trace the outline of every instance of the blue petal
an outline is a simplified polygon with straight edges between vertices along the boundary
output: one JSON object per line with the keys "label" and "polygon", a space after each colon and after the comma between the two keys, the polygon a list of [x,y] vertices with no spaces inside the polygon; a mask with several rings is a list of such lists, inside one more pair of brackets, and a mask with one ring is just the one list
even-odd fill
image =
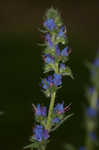
{"label": "blue petal", "polygon": [[66,69],[65,64],[61,63],[60,64],[60,69],[66,70],[64,69]]}
{"label": "blue petal", "polygon": [[69,47],[68,46],[64,48],[61,53],[62,56],[68,56],[68,49]]}
{"label": "blue petal", "polygon": [[89,106],[86,110],[86,114],[90,117],[96,117],[97,113],[96,109],[94,109],[90,107]]}
{"label": "blue petal", "polygon": [[54,77],[53,82],[55,86],[58,86],[62,84],[61,80],[62,78],[60,74],[58,74],[54,73]]}
{"label": "blue petal", "polygon": [[98,67],[99,67],[99,58],[96,58],[93,64]]}
{"label": "blue petal", "polygon": [[47,19],[44,23],[45,28],[46,26],[51,32],[55,27],[56,26],[54,20],[51,18]]}
{"label": "blue petal", "polygon": [[64,36],[64,26],[62,26],[58,33],[59,38],[60,37]]}
{"label": "blue petal", "polygon": [[41,108],[41,114],[44,118],[46,115],[46,107],[45,106]]}
{"label": "blue petal", "polygon": [[80,150],[86,150],[84,146],[83,146],[78,149]]}
{"label": "blue petal", "polygon": [[58,44],[56,46],[56,55],[59,56],[60,56],[61,52],[60,54],[60,50]]}
{"label": "blue petal", "polygon": [[96,140],[96,136],[95,132],[90,132],[89,135],[91,139],[91,140],[95,141]]}
{"label": "blue petal", "polygon": [[57,117],[53,119],[52,118],[52,123],[59,123],[60,121],[58,117]]}
{"label": "blue petal", "polygon": [[40,106],[40,104],[38,104],[36,110],[36,115],[41,115]]}

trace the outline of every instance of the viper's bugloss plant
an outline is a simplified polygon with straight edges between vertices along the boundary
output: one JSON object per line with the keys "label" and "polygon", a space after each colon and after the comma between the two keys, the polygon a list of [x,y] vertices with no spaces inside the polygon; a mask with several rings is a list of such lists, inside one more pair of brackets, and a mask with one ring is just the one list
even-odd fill
{"label": "viper's bugloss plant", "polygon": [[80,147],[79,150],[96,150],[98,148],[99,150],[99,147],[97,135],[98,124],[99,108],[99,53],[98,51],[96,58],[93,62],[94,63],[90,64],[88,62],[88,66],[90,73],[91,85],[88,89],[86,93],[88,101],[88,105],[86,109],[85,110],[85,128],[86,132],[85,141],[85,145]]}
{"label": "viper's bugloss plant", "polygon": [[88,65],[88,66],[90,70],[90,74],[91,82],[92,86],[90,86],[87,93],[88,101],[88,107],[87,107],[85,112],[86,120],[85,118],[86,128],[86,133],[85,146],[85,150],[96,150],[97,146],[99,148],[97,136],[98,123],[99,109],[99,53],[98,51],[96,58],[93,63]]}
{"label": "viper's bugloss plant", "polygon": [[74,114],[67,115],[66,113],[69,109],[70,108],[70,104],[66,106],[63,100],[61,104],[55,100],[56,94],[56,93],[62,86],[62,77],[67,75],[73,78],[71,70],[67,64],[66,64],[69,59],[69,54],[70,56],[71,50],[69,46],[68,47],[68,42],[66,26],[63,25],[60,15],[56,9],[52,8],[51,8],[47,11],[43,24],[43,30],[40,31],[44,34],[45,43],[42,45],[44,46],[42,56],[42,58],[44,62],[44,71],[47,75],[46,74],[47,77],[41,79],[41,83],[40,86],[46,97],[50,98],[49,104],[49,108],[45,107],[47,106],[42,106],[38,103],[36,107],[33,103],[33,108],[35,112],[35,124],[33,128],[33,134],[30,140],[31,144],[27,146],[24,147],[33,149],[34,148],[40,150],[45,150],[46,146],[49,141],[51,136],[51,132],[55,130],[66,120]]}
{"label": "viper's bugloss plant", "polygon": [[99,121],[98,117],[99,119],[99,52],[98,50],[97,55],[95,59],[92,64],[88,63],[87,62],[87,66],[89,70],[90,74],[91,85],[88,89],[87,87],[86,94],[86,96],[88,100],[87,106],[84,113],[84,123],[85,127],[84,128],[86,132],[86,134],[84,140],[84,145],[83,145],[78,148],[77,149],[74,145],[70,144],[64,144],[64,149],[69,150],[98,150],[99,148],[99,140],[97,132],[98,128]]}

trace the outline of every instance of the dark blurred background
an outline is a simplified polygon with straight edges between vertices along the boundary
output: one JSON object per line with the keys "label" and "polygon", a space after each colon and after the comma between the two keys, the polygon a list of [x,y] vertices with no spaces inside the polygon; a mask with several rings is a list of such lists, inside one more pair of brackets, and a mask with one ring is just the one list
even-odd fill
{"label": "dark blurred background", "polygon": [[83,109],[85,105],[86,101],[85,92],[85,88],[90,82],[89,74],[87,68],[85,67],[85,63],[88,59],[88,61],[92,62],[96,54],[96,52],[99,47],[99,1],[92,0],[80,1],[79,2],[72,0],[44,0],[39,1],[29,0],[21,0],[17,1],[13,0],[0,0],[0,110],[5,112],[0,118],[0,150],[22,150],[23,146],[29,143],[28,138],[32,135],[33,117],[33,113],[31,104],[33,103],[37,104],[39,102],[44,103],[48,105],[49,101],[44,95],[41,91],[39,84],[40,84],[40,77],[43,76],[43,64],[41,58],[41,54],[43,50],[43,47],[38,46],[38,43],[43,42],[41,35],[38,29],[42,27],[43,17],[47,9],[53,6],[59,10],[62,16],[64,23],[67,27],[67,29],[69,40],[69,44],[72,49],[72,54],[69,63],[72,69],[75,79],[74,81],[68,77],[63,78],[63,85],[62,89],[58,93],[56,99],[58,101],[64,100],[66,104],[72,103],[72,107],[70,112],[74,112],[75,116],[62,125],[57,131],[52,134],[52,139],[47,149],[62,149],[62,143],[70,142],[76,146],[83,144],[84,137],[83,120]]}

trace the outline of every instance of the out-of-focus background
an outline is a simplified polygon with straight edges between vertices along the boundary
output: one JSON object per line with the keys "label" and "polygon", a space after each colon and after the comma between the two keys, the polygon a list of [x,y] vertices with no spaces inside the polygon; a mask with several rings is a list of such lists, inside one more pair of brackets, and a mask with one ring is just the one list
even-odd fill
{"label": "out-of-focus background", "polygon": [[81,1],[77,2],[73,0],[47,0],[49,1],[39,0],[21,0],[17,1],[13,0],[0,0],[0,110],[5,112],[0,117],[0,150],[22,150],[24,145],[28,144],[28,138],[32,135],[33,117],[33,113],[31,104],[33,103],[37,104],[39,102],[44,103],[48,105],[49,101],[44,95],[41,91],[39,84],[40,84],[40,79],[43,75],[43,64],[41,58],[41,54],[43,50],[43,47],[38,46],[38,43],[43,42],[41,36],[42,36],[38,29],[42,27],[43,17],[47,9],[53,6],[59,10],[65,25],[67,26],[67,32],[69,39],[69,44],[72,49],[72,54],[69,63],[72,69],[75,79],[74,81],[68,77],[63,77],[63,85],[62,89],[58,93],[56,99],[58,101],[64,100],[66,104],[72,103],[72,107],[70,112],[74,112],[75,116],[62,125],[57,131],[52,134],[52,139],[47,149],[62,149],[63,142],[69,142],[78,146],[83,143],[84,138],[83,117],[83,110],[85,106],[86,101],[85,94],[85,88],[90,82],[88,70],[85,66],[85,62],[88,61],[92,62],[95,56],[96,52],[99,47],[99,2],[94,0],[95,1]]}

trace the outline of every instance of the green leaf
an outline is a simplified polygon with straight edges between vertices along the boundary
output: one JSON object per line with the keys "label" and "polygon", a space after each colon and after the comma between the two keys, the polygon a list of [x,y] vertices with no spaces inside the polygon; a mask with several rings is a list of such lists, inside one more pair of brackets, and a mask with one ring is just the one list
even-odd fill
{"label": "green leaf", "polygon": [[50,97],[51,94],[49,90],[45,90],[47,91],[43,91],[47,97]]}
{"label": "green leaf", "polygon": [[42,33],[47,33],[49,31],[43,30],[39,28],[38,30]]}
{"label": "green leaf", "polygon": [[24,146],[24,149],[33,148],[39,148],[40,144],[39,142],[35,141],[35,142],[26,146]]}
{"label": "green leaf", "polygon": [[52,7],[51,8],[47,10],[46,15],[47,18],[51,18],[55,19],[58,15],[58,14],[57,10]]}
{"label": "green leaf", "polygon": [[56,25],[59,27],[63,25],[61,24],[63,24],[59,15],[58,16],[57,15],[55,19]]}
{"label": "green leaf", "polygon": [[71,69],[68,67],[66,67],[65,72],[64,70],[65,75],[69,76],[73,79],[74,79]]}
{"label": "green leaf", "polygon": [[63,118],[55,127],[50,130],[50,132],[53,132],[54,131],[61,126],[64,122],[65,121],[67,120],[75,114],[72,114],[74,113],[70,114]]}
{"label": "green leaf", "polygon": [[34,138],[33,137],[32,135],[29,139],[30,142],[32,143],[36,142]]}
{"label": "green leaf", "polygon": [[30,144],[26,146],[24,146],[24,149],[33,148],[33,144],[35,144],[34,143]]}
{"label": "green leaf", "polygon": [[49,47],[45,49],[44,52],[45,54],[49,54],[53,56],[55,56],[55,49],[50,49]]}
{"label": "green leaf", "polygon": [[63,37],[57,37],[56,42],[56,44],[60,43],[64,44],[68,44],[68,39],[66,39],[62,36]]}
{"label": "green leaf", "polygon": [[45,71],[43,72],[46,73],[50,71],[55,70],[55,64],[46,64],[44,68]]}

